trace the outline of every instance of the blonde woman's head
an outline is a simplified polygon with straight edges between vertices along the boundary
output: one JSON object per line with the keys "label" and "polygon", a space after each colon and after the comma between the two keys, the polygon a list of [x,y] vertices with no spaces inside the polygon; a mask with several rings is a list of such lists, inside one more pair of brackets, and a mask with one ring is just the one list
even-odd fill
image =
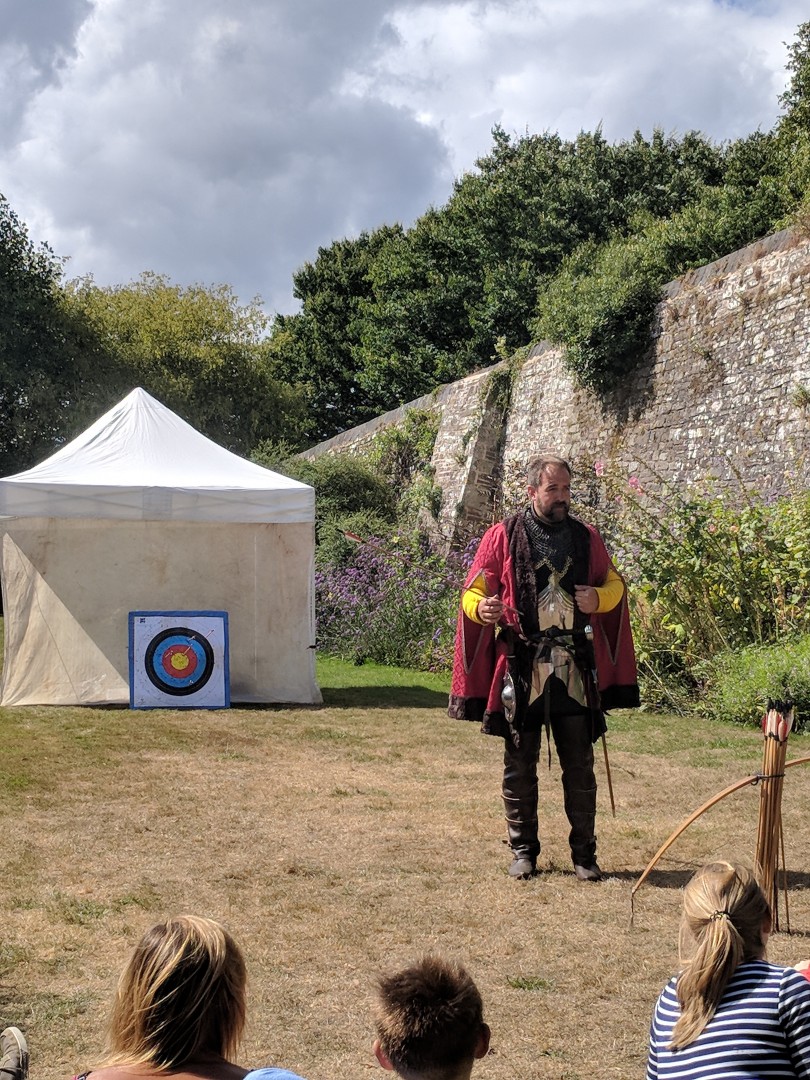
{"label": "blonde woman's head", "polygon": [[673,1030],[671,1046],[674,1050],[688,1045],[697,1038],[712,1018],[732,976],[742,962],[763,958],[771,921],[768,902],[750,870],[725,862],[715,862],[702,867],[684,888],[679,947],[685,967],[676,984],[681,1014]]}
{"label": "blonde woman's head", "polygon": [[699,946],[703,943],[722,943],[729,934],[739,943],[741,960],[756,959],[763,954],[770,926],[770,911],[768,903],[758,883],[749,869],[724,862],[717,862],[706,865],[697,871],[684,889],[681,934],[682,949],[692,942]]}
{"label": "blonde woman's head", "polygon": [[219,923],[203,917],[184,915],[161,922],[149,929],[135,948],[120,978],[110,1022],[108,1064],[145,1064],[158,1069],[173,1069],[203,1054],[216,1054],[228,1059],[235,1054],[244,1028],[246,975],[243,957],[231,935]]}

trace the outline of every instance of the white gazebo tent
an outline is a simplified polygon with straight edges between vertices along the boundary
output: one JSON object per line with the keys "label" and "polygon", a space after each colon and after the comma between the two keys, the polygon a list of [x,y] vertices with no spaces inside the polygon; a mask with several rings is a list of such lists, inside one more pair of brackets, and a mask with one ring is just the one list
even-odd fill
{"label": "white gazebo tent", "polygon": [[314,489],[249,462],[213,443],[144,391],[137,389],[39,467],[0,480],[0,525],[5,626],[5,654],[0,705],[128,703],[128,613],[134,610],[167,611],[225,610],[229,616],[231,701],[313,703],[322,700],[314,677]]}

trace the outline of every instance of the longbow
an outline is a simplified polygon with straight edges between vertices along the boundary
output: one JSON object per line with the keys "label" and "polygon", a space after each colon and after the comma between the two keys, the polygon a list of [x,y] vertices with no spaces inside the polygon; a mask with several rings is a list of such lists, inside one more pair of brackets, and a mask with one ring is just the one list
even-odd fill
{"label": "longbow", "polygon": [[[633,912],[633,902],[635,894],[666,851],[683,832],[706,811],[730,794],[748,785],[756,785],[764,776],[760,773],[755,773],[735,782],[708,800],[690,815],[669,837],[653,857],[631,891],[631,923]],[[793,766],[810,762],[810,756],[806,756],[785,763],[784,768],[789,768]]]}

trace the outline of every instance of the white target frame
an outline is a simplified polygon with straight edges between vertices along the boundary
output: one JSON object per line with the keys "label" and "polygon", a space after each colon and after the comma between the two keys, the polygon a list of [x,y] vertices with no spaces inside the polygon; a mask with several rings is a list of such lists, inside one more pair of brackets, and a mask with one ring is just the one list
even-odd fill
{"label": "white target frame", "polygon": [[230,707],[228,612],[223,611],[131,611],[128,616],[129,634],[129,662],[130,708],[217,709]]}

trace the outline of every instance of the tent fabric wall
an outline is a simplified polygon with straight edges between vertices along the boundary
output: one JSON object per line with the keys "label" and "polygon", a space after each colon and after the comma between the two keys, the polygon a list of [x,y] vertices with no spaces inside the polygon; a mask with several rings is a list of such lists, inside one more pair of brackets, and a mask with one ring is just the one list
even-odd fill
{"label": "tent fabric wall", "polygon": [[[113,704],[129,702],[128,613],[133,610],[226,610],[229,616],[231,701],[259,703],[318,703],[321,699],[314,672],[314,494],[311,488],[246,462],[203,437],[139,389],[41,467],[0,481],[0,513],[14,515],[0,519],[2,588],[5,617],[5,646],[0,705],[47,704]],[[194,478],[201,458],[209,467]]]}
{"label": "tent fabric wall", "polygon": [[315,680],[312,607],[306,622],[287,617],[301,608],[300,598],[310,596],[312,525],[159,523],[19,518],[6,523],[2,554],[6,636],[1,704],[112,704],[129,702],[128,645],[128,611],[225,609],[229,612],[231,701],[237,702],[320,702]]}

